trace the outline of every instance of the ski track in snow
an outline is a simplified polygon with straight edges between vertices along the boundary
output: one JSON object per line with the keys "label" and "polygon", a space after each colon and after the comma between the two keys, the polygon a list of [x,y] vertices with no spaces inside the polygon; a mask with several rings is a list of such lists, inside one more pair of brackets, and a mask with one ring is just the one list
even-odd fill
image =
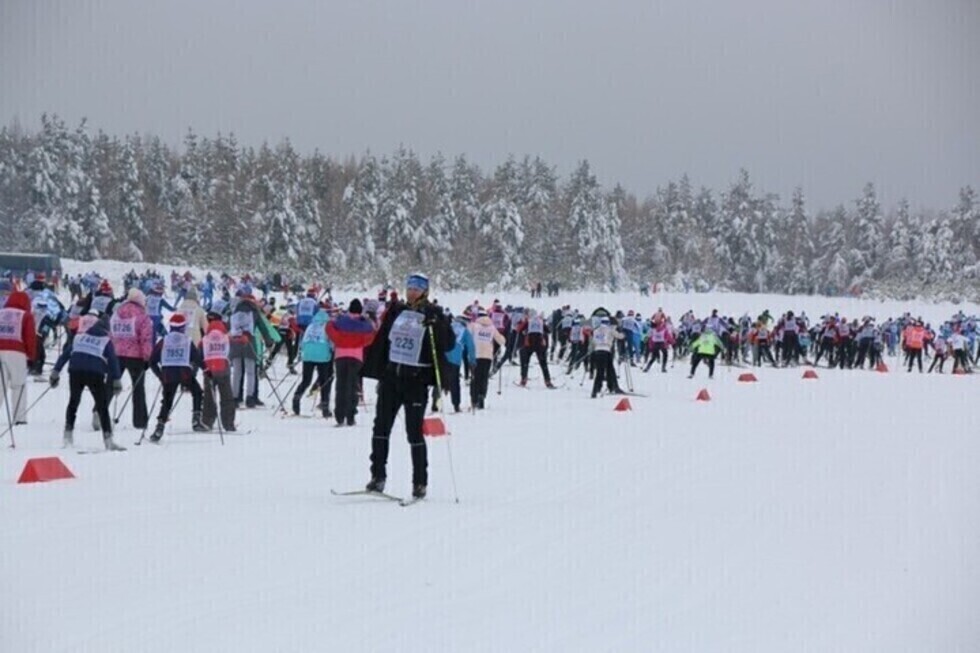
{"label": "ski track in snow", "polygon": [[[88,457],[59,449],[68,383],[48,393],[16,433],[18,449],[0,451],[0,651],[499,651],[504,650],[659,651],[970,651],[979,643],[980,564],[976,515],[980,514],[980,419],[974,414],[979,378],[908,374],[890,357],[890,374],[817,368],[818,381],[803,381],[803,369],[752,368],[759,383],[737,383],[738,370],[719,366],[710,382],[703,367],[691,381],[682,362],[665,374],[632,370],[635,389],[651,397],[630,397],[632,412],[613,413],[618,396],[591,399],[575,373],[559,391],[544,392],[540,378],[526,392],[512,386],[519,368],[505,366],[502,397],[491,379],[486,412],[446,414],[461,503],[454,504],[445,438],[429,438],[430,498],[409,508],[373,498],[331,496],[329,490],[359,489],[367,481],[373,406],[361,409],[356,427],[335,429],[332,420],[281,420],[268,408],[240,411],[238,423],[249,435],[188,434],[191,402],[182,400],[161,447],[131,445],[139,436],[127,407],[116,435],[128,452]],[[918,313],[935,322],[960,307],[817,298],[738,295],[567,294],[532,304],[545,310],[560,305],[682,312],[805,309],[812,318],[837,307],[844,315]],[[78,478],[45,484],[14,484],[28,457],[58,455]],[[387,490],[402,497],[410,493],[411,468],[401,417],[393,430]],[[74,436],[77,449],[100,446],[100,435],[89,430],[91,398],[84,398]],[[477,295],[460,293],[448,296],[456,310]],[[703,386],[713,395],[708,403],[693,400]],[[481,295],[513,303],[521,294]],[[27,384],[31,402],[45,386]]]}

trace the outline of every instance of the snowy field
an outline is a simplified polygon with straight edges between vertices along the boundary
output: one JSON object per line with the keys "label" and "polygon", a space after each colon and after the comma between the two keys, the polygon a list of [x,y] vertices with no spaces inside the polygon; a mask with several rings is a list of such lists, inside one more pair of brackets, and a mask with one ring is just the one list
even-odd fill
{"label": "snowy field", "polygon": [[[580,376],[554,375],[565,386],[548,392],[533,365],[529,390],[515,387],[517,367],[506,367],[500,396],[494,381],[483,414],[447,415],[451,438],[431,438],[429,498],[409,508],[374,498],[335,498],[329,491],[361,488],[367,480],[372,406],[363,407],[356,428],[336,429],[321,419],[283,419],[271,407],[238,413],[243,435],[190,434],[190,401],[183,400],[161,446],[136,446],[128,408],[116,433],[124,454],[84,455],[60,449],[67,383],[48,393],[16,432],[17,450],[0,450],[0,652],[155,651],[741,651],[967,652],[980,650],[980,419],[976,412],[980,378],[907,374],[890,358],[891,373],[818,369],[819,380],[801,380],[803,369],[755,369],[759,383],[737,383],[738,369],[719,368],[710,382],[701,368],[693,381],[680,363],[666,374],[634,372],[633,411],[614,413],[615,397],[589,398]],[[569,295],[533,302],[544,310],[563,304],[640,310],[747,312],[805,310],[812,318],[836,309],[848,317],[897,315],[907,310],[933,321],[979,307],[742,295]],[[44,484],[15,484],[28,457],[59,455],[78,478]],[[410,493],[410,461],[401,418],[393,433],[387,489],[400,496]],[[88,429],[90,398],[80,409],[75,449],[100,449],[100,435]],[[458,310],[476,294],[435,295]],[[448,457],[450,441],[460,501],[455,504]],[[48,386],[28,383],[31,402]],[[695,402],[699,389],[708,388],[712,401]],[[526,301],[520,294],[499,294],[501,301]]]}

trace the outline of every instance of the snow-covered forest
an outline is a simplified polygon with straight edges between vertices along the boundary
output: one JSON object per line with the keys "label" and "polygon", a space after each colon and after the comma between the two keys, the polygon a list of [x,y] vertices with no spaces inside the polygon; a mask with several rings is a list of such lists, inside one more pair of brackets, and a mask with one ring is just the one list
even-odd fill
{"label": "snow-covered forest", "polygon": [[302,156],[289,141],[256,149],[239,145],[233,135],[201,136],[189,130],[179,152],[152,136],[115,137],[45,115],[36,134],[14,126],[0,129],[0,229],[6,250],[43,251],[81,259],[107,258],[202,265],[234,271],[314,271],[336,284],[372,285],[399,278],[411,269],[426,269],[443,288],[499,288],[557,281],[565,288],[625,289],[649,282],[675,288],[833,294],[860,292],[894,296],[980,297],[980,201],[972,187],[964,187],[949,206],[926,212],[911,211],[908,200],[883,208],[873,184],[856,181],[856,199],[828,210],[810,211],[802,188],[786,200],[755,187],[746,171],[737,171],[728,189],[699,188],[685,175],[642,198],[620,186],[602,187],[588,161],[581,161],[568,179],[560,179],[552,165],[538,158],[508,159],[493,170],[482,170],[460,154],[451,160],[438,155],[425,162],[409,149],[338,160],[318,152]]}

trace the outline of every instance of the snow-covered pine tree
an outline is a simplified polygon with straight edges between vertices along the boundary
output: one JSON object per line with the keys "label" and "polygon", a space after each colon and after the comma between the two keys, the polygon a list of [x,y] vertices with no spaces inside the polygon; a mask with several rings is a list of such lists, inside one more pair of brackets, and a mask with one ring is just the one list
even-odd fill
{"label": "snow-covered pine tree", "polygon": [[[421,216],[418,232],[419,252],[419,260],[422,267],[428,270],[438,270],[443,273],[451,271],[449,263],[454,240],[459,230],[459,222],[454,210],[450,182],[446,175],[446,163],[441,154],[436,154],[424,171],[418,206]],[[451,279],[452,284],[459,283],[461,279]]]}
{"label": "snow-covered pine tree", "polygon": [[520,191],[518,184],[517,167],[513,159],[510,158],[496,169],[487,200],[483,203],[475,225],[480,236],[479,251],[482,271],[480,283],[498,289],[525,284],[527,280],[523,257],[523,246],[525,238],[523,220],[517,201]]}
{"label": "snow-covered pine tree", "polygon": [[165,192],[166,198],[165,203],[170,210],[169,227],[165,235],[169,255],[173,260],[187,263],[203,259],[205,223],[202,219],[202,208],[198,200],[198,195],[208,182],[201,177],[201,157],[196,136],[192,130],[188,130],[184,140],[184,152],[180,159],[179,171],[168,180]]}
{"label": "snow-covered pine tree", "polygon": [[148,234],[143,222],[144,205],[143,200],[143,191],[140,181],[140,174],[133,140],[127,138],[122,149],[118,206],[118,221],[113,234],[114,238],[121,246],[121,250],[126,252],[126,260],[144,261],[143,246]]}
{"label": "snow-covered pine tree", "polygon": [[356,178],[345,188],[343,200],[346,214],[345,223],[347,227],[347,245],[344,249],[348,254],[348,267],[362,277],[360,279],[366,287],[377,281],[387,281],[389,277],[389,269],[386,261],[376,245],[375,227],[380,221],[379,213],[381,206],[381,173],[377,160],[368,152],[359,164]]}
{"label": "snow-covered pine tree", "polygon": [[781,239],[781,250],[783,254],[782,277],[778,286],[791,294],[811,293],[813,289],[810,272],[814,253],[814,248],[809,218],[806,210],[804,193],[802,187],[796,187],[793,192],[790,210],[786,218],[783,231],[779,235]]}
{"label": "snow-covered pine tree", "polygon": [[980,210],[978,210],[976,194],[971,185],[960,189],[958,206],[952,212],[950,227],[953,233],[950,256],[952,264],[959,274],[969,278],[975,278],[980,277],[980,267],[978,267],[978,256],[980,256],[980,223]]}
{"label": "snow-covered pine tree", "polygon": [[874,184],[869,182],[865,185],[861,198],[856,201],[857,209],[855,217],[854,264],[853,273],[856,277],[856,281],[862,284],[866,284],[873,281],[879,274],[881,254],[884,244],[883,219]]}
{"label": "snow-covered pine tree", "polygon": [[923,246],[923,264],[924,280],[929,284],[929,288],[934,291],[942,290],[941,286],[953,281],[956,271],[952,259],[954,235],[950,217],[947,213],[941,212],[927,224]]}
{"label": "snow-covered pine tree", "polygon": [[422,168],[416,154],[400,147],[390,161],[386,160],[382,162],[382,190],[379,214],[380,219],[378,241],[383,244],[383,251],[393,273],[399,278],[409,273],[421,264],[423,240],[420,231],[421,218],[418,213],[419,189],[422,182]]}
{"label": "snow-covered pine tree", "polygon": [[565,281],[561,263],[568,246],[566,230],[561,228],[555,213],[555,206],[557,194],[557,176],[554,170],[538,157],[531,159],[525,156],[518,169],[518,196],[517,203],[522,216],[526,235],[524,243],[524,256],[529,275],[545,283],[556,280]]}
{"label": "snow-covered pine tree", "polygon": [[710,234],[713,250],[718,261],[722,266],[722,279],[737,289],[750,289],[756,273],[748,241],[748,228],[754,214],[755,208],[752,193],[752,187],[748,172],[742,168],[738,178],[723,195],[719,209],[719,218],[715,223],[715,228]]}
{"label": "snow-covered pine tree", "polygon": [[458,230],[453,242],[452,267],[460,272],[463,277],[475,280],[475,274],[479,267],[478,257],[480,253],[477,243],[477,223],[480,213],[479,195],[482,178],[479,168],[469,163],[464,155],[459,155],[454,161],[450,179],[450,189],[453,212],[458,223]]}
{"label": "snow-covered pine tree", "polygon": [[777,204],[778,197],[770,193],[762,197],[754,199],[746,229],[745,250],[742,269],[739,274],[743,287],[755,292],[766,292],[772,290],[772,284],[783,265],[774,234],[785,229]]}
{"label": "snow-covered pine tree", "polygon": [[623,265],[624,253],[619,233],[619,218],[606,200],[587,160],[583,160],[573,173],[566,191],[569,214],[568,223],[577,240],[576,263],[577,281],[582,284],[596,283],[613,290],[629,283]]}
{"label": "snow-covered pine tree", "polygon": [[889,231],[887,240],[888,246],[884,259],[882,278],[894,284],[899,285],[917,278],[919,263],[913,242],[913,234],[918,231],[917,226],[913,225],[909,203],[906,198],[902,198],[898,204],[892,227]]}
{"label": "snow-covered pine tree", "polygon": [[819,256],[816,263],[816,269],[819,273],[820,292],[831,296],[845,293],[850,289],[852,265],[848,257],[850,252],[848,234],[848,218],[846,210],[843,205],[839,205],[830,214],[822,219],[818,235],[818,248]]}

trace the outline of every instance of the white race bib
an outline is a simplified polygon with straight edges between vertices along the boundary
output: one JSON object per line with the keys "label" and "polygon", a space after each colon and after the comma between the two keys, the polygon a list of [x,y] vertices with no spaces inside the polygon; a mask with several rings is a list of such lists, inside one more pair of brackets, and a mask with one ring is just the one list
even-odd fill
{"label": "white race bib", "polygon": [[162,296],[152,294],[146,297],[146,308],[147,314],[153,317],[159,317],[161,314],[161,308]]}
{"label": "white race bib", "polygon": [[164,339],[161,354],[161,367],[189,367],[190,363],[190,352],[192,345],[190,338],[182,333],[170,333]]}
{"label": "white race bib", "polygon": [[544,330],[544,319],[536,316],[530,319],[528,323],[528,332],[531,334],[543,334]]}
{"label": "white race bib", "polygon": [[496,331],[493,327],[487,326],[483,326],[476,329],[475,334],[475,339],[477,343],[487,344],[493,342],[494,338],[494,334]]}
{"label": "white race bib", "polygon": [[578,343],[583,341],[583,327],[580,325],[575,325],[571,327],[569,337],[572,342]]}
{"label": "white race bib", "polygon": [[230,320],[230,331],[232,336],[239,336],[245,334],[251,334],[254,330],[254,315],[249,311],[240,311],[232,314]]}
{"label": "white race bib", "polygon": [[104,351],[110,339],[108,336],[95,336],[87,334],[80,334],[75,336],[72,347],[74,353],[81,353],[105,360]]}
{"label": "white race bib", "polygon": [[612,330],[609,328],[598,328],[593,335],[594,343],[598,346],[603,346],[611,344],[612,338]]}
{"label": "white race bib", "polygon": [[326,342],[326,336],[324,328],[322,324],[317,323],[309,326],[304,333],[302,342],[309,344],[321,344]]}
{"label": "white race bib", "polygon": [[213,331],[202,339],[204,361],[223,360],[227,360],[230,354],[230,342],[227,335],[218,331]]}
{"label": "white race bib", "polygon": [[110,317],[110,330],[112,338],[116,340],[134,340],[137,338],[136,323],[136,318],[122,318],[117,314]]}
{"label": "white race bib", "polygon": [[424,317],[421,313],[409,310],[403,310],[395,320],[389,335],[390,346],[389,351],[389,360],[394,363],[420,367],[420,359],[425,333],[425,329],[422,324]]}
{"label": "white race bib", "polygon": [[24,311],[16,308],[4,308],[0,310],[0,339],[22,342],[22,330],[21,326],[23,318]]}
{"label": "white race bib", "polygon": [[97,310],[101,313],[105,313],[108,306],[113,300],[112,296],[98,295],[93,297],[91,304],[91,309]]}
{"label": "white race bib", "polygon": [[498,331],[503,331],[505,326],[505,314],[501,312],[493,312],[491,317],[493,324]]}
{"label": "white race bib", "polygon": [[297,317],[303,320],[307,320],[312,317],[315,312],[316,312],[317,304],[316,300],[308,297],[303,299],[298,303],[297,310]]}

